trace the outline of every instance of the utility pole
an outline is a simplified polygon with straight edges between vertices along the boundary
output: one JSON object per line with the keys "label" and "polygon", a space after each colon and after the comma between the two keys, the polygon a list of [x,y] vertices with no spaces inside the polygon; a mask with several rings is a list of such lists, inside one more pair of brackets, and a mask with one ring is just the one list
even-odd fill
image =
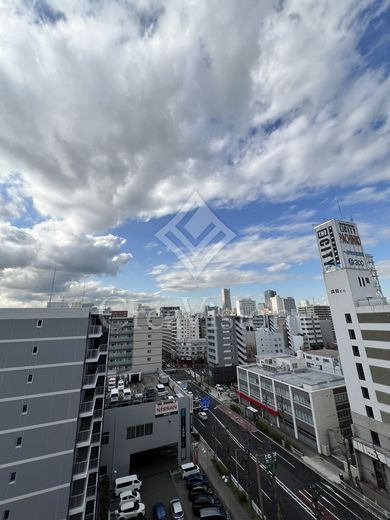
{"label": "utility pole", "polygon": [[259,459],[257,453],[256,456],[256,467],[257,481],[259,500],[259,505],[261,512],[261,518],[265,518],[263,495],[262,490],[261,477]]}
{"label": "utility pole", "polygon": [[272,452],[274,453],[269,453],[265,455],[265,466],[267,471],[271,478],[271,482],[273,493],[274,500],[276,505],[276,516],[277,520],[282,520],[283,518],[281,507],[280,498],[278,494],[275,478],[275,474],[277,465],[277,452]]}
{"label": "utility pole", "polygon": [[323,511],[324,509],[319,502],[319,501],[321,497],[321,492],[319,486],[316,484],[312,484],[309,488],[312,499],[313,506],[314,508],[314,512],[316,520],[321,520],[323,517]]}

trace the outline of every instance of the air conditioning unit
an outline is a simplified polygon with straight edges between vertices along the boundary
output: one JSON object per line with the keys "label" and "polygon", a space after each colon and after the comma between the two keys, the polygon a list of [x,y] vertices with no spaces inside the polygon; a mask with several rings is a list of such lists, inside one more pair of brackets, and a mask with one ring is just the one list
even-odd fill
{"label": "air conditioning unit", "polygon": [[322,444],[321,446],[321,450],[322,454],[326,456],[330,456],[331,454],[331,450],[329,445],[327,444]]}

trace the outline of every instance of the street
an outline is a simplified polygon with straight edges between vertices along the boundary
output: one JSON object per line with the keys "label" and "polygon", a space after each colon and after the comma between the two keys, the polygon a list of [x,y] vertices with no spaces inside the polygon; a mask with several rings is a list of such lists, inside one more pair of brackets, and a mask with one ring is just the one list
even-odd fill
{"label": "street", "polygon": [[[240,484],[247,491],[254,502],[259,505],[259,490],[256,465],[256,456],[259,460],[263,505],[267,519],[286,519],[303,520],[321,518],[325,520],[373,520],[377,518],[340,489],[323,478],[278,444],[269,439],[252,425],[248,429],[248,422],[236,416],[226,405],[221,405],[213,399],[208,413],[208,421],[202,421],[194,414],[194,426]],[[192,382],[188,386],[195,396],[203,396],[208,395]],[[273,465],[273,458],[276,462],[274,472],[266,471],[265,463]]]}

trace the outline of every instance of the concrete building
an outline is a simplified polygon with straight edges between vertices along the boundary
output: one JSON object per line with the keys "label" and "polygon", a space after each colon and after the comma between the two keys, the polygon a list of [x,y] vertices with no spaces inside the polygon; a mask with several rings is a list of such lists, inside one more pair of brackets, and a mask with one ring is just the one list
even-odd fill
{"label": "concrete building", "polygon": [[252,316],[256,314],[257,312],[256,306],[256,302],[252,299],[248,298],[244,298],[242,299],[238,299],[236,302],[236,311],[238,316]]}
{"label": "concrete building", "polygon": [[291,297],[281,297],[278,294],[270,298],[271,309],[274,314],[278,314],[286,316],[292,314],[292,312],[296,310],[295,300]]}
{"label": "concrete building", "polygon": [[329,373],[337,375],[343,375],[339,354],[337,350],[320,349],[318,350],[309,350],[303,353],[306,363],[307,367],[313,369],[322,371],[325,373]]}
{"label": "concrete building", "polygon": [[252,320],[254,329],[263,328],[267,326],[267,322],[266,317],[267,316],[259,314],[261,315],[256,315],[252,317]]}
{"label": "concrete building", "polygon": [[128,317],[128,311],[112,311],[110,322],[109,348],[108,353],[108,373],[113,374],[131,371],[133,363],[133,349],[134,327],[133,317]]}
{"label": "concrete building", "polygon": [[280,332],[274,332],[269,329],[265,328],[259,328],[255,330],[255,335],[256,347],[257,355],[278,354],[286,353],[287,347],[284,334]]}
{"label": "concrete building", "polygon": [[133,350],[133,355],[132,372],[150,372],[162,367],[162,318],[158,316],[134,316],[134,323]]}
{"label": "concrete building", "polygon": [[331,220],[315,228],[325,284],[330,305],[346,385],[350,398],[353,423],[353,442],[360,478],[367,480],[377,487],[389,490],[390,474],[390,306],[381,293],[379,282],[371,260],[365,255],[356,223],[337,220]]}
{"label": "concrete building", "polygon": [[247,363],[247,357],[245,341],[245,327],[242,320],[238,317],[217,315],[216,309],[208,311],[207,320],[207,360],[209,376],[216,383],[235,381],[235,368],[237,364]]}
{"label": "concrete building", "polygon": [[295,351],[309,349],[317,347],[323,347],[323,340],[320,323],[318,317],[312,316],[293,315],[291,316],[287,316],[286,321],[287,331],[290,348]]}
{"label": "concrete building", "polygon": [[230,311],[232,310],[231,301],[230,289],[224,288],[221,292],[221,306],[223,311]]}
{"label": "concrete building", "polygon": [[270,310],[272,310],[272,307],[271,298],[276,296],[277,295],[276,291],[272,290],[266,290],[264,293],[264,299],[265,307]]}
{"label": "concrete building", "polygon": [[325,305],[308,304],[304,306],[299,306],[298,310],[298,314],[304,316],[317,316],[320,322],[321,332],[322,332],[323,340],[325,346],[331,345],[335,343],[335,336],[333,323],[331,313],[330,306]]}
{"label": "concrete building", "polygon": [[304,443],[315,449],[321,454],[330,455],[333,450],[339,449],[338,443],[334,436],[329,434],[334,430],[341,431],[344,435],[350,432],[351,417],[344,379],[339,376],[328,374],[323,374],[318,371],[305,368],[305,360],[301,358],[280,355],[266,358],[258,358],[258,363],[244,366],[237,367],[238,393],[242,404],[249,405],[272,424]]}
{"label": "concrete building", "polygon": [[160,308],[160,317],[164,318],[169,317],[175,317],[178,311],[179,313],[180,311],[180,307],[178,306],[163,306],[161,307]]}
{"label": "concrete building", "polygon": [[[111,480],[130,474],[137,473],[142,479],[143,473],[142,456],[153,451],[155,464],[159,457],[164,457],[167,452],[173,452],[176,456],[176,463],[179,465],[190,460],[191,439],[190,434],[190,418],[192,411],[192,398],[180,386],[160,370],[155,372],[141,375],[141,379],[136,379],[128,385],[131,393],[130,399],[111,402],[107,394],[102,440],[101,472],[108,474]],[[156,384],[164,384],[165,390],[159,393],[156,388]]]}
{"label": "concrete building", "polygon": [[188,338],[190,339],[185,339],[176,341],[175,356],[176,364],[182,366],[192,366],[202,364],[206,361],[207,349],[206,338],[198,339],[192,339]]}
{"label": "concrete building", "polygon": [[104,391],[107,366],[108,316],[86,308],[40,308],[36,309],[0,309],[0,418],[0,517],[13,519],[90,520],[95,519],[95,506],[98,476]]}

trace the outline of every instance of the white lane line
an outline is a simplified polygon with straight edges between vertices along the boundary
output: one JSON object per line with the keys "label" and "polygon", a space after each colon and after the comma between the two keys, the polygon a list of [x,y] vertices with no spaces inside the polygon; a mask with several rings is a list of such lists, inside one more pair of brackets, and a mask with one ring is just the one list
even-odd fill
{"label": "white lane line", "polygon": [[267,493],[263,490],[262,491],[262,492],[268,499],[269,500],[272,502],[272,500]]}
{"label": "white lane line", "polygon": [[201,421],[199,421],[199,424],[203,426],[201,427],[204,427],[205,429],[205,424]]}
{"label": "white lane line", "polygon": [[295,466],[289,461],[281,455],[278,453],[277,452],[277,456],[282,459],[288,464],[294,468],[295,470]]}
{"label": "white lane line", "polygon": [[241,468],[242,471],[246,472],[246,469],[231,455],[232,460],[234,461],[237,466]]}
{"label": "white lane line", "polygon": [[222,444],[217,437],[215,437],[215,441],[220,445],[222,445]]}
{"label": "white lane line", "polygon": [[329,485],[325,483],[321,483],[322,487],[325,487],[331,491],[332,495],[334,495],[333,494],[337,496],[346,503],[347,503],[346,499],[337,493],[335,489]]}
{"label": "white lane line", "polygon": [[[300,489],[300,493],[313,505],[314,508],[313,498],[311,494],[305,489],[301,490]],[[318,501],[321,506],[334,518],[337,520],[341,520],[335,514],[322,503],[321,504],[321,500],[324,500],[324,498],[322,495],[319,501]]]}
{"label": "white lane line", "polygon": [[[332,499],[340,504],[343,508],[347,510],[354,516],[360,520],[360,517],[345,505],[332,495],[325,489],[323,491],[328,494],[331,498]],[[335,491],[334,494],[335,495],[336,495],[343,499],[344,501],[343,497],[340,497]],[[337,507],[334,503],[333,506],[334,507],[338,508]]]}
{"label": "white lane line", "polygon": [[264,441],[256,436],[257,434],[258,436],[258,432],[251,432],[251,435],[255,437],[257,441],[258,441],[263,444],[264,442]]}

